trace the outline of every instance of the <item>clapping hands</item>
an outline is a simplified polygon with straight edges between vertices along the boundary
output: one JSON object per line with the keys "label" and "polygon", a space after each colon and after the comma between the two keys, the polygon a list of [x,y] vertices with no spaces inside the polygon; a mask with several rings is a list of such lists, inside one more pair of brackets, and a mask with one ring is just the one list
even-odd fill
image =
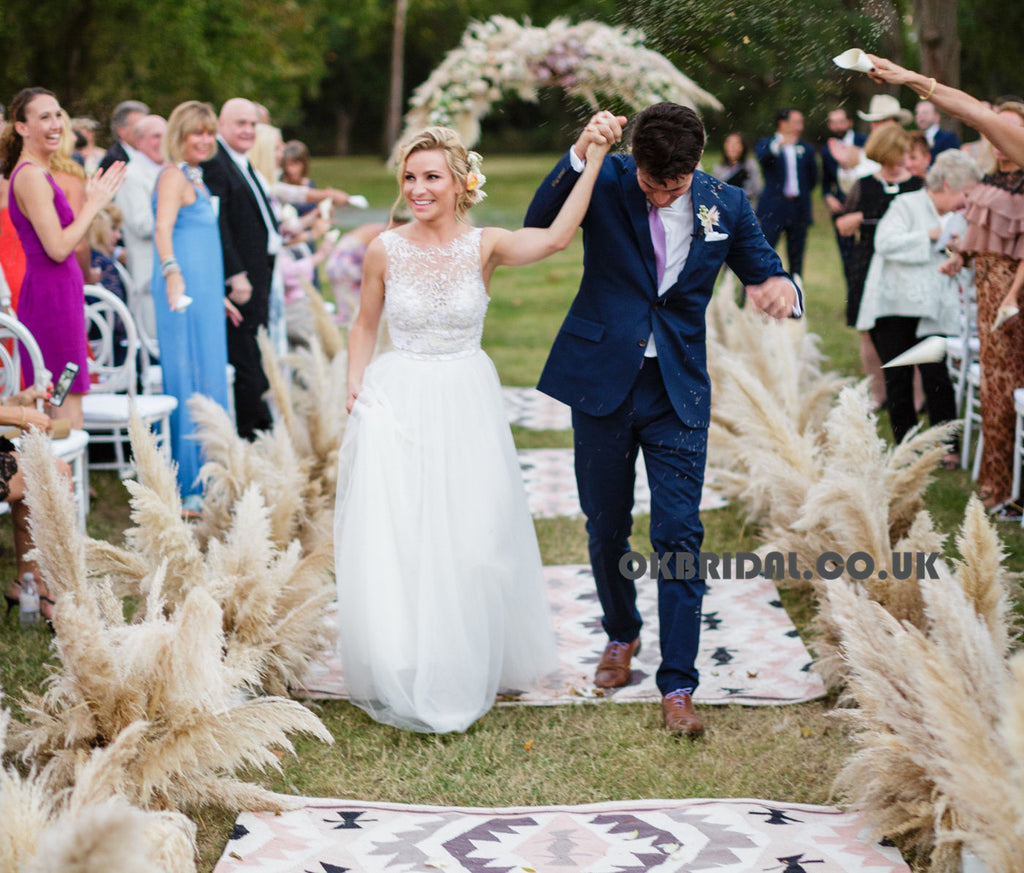
{"label": "clapping hands", "polygon": [[88,180],[86,187],[86,200],[95,204],[98,211],[111,202],[124,181],[127,167],[125,162],[118,161],[114,163],[105,171],[99,170]]}

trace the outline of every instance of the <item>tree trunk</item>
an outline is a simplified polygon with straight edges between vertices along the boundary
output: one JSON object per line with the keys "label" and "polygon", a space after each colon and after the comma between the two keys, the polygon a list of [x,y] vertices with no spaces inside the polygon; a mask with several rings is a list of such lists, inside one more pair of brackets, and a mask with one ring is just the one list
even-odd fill
{"label": "tree trunk", "polygon": [[353,126],[353,117],[347,110],[341,107],[337,107],[335,117],[336,117],[335,132],[335,154],[342,156],[350,154],[351,150],[351,134]]}
{"label": "tree trunk", "polygon": [[921,49],[921,71],[924,75],[933,76],[944,84],[959,88],[960,82],[960,43],[957,24],[957,0],[917,0],[917,28]]}
{"label": "tree trunk", "polygon": [[388,111],[386,120],[384,150],[386,154],[391,154],[401,132],[403,98],[404,62],[404,47],[408,0],[395,0],[394,27],[392,44]]}
{"label": "tree trunk", "polygon": [[[921,52],[921,71],[925,76],[933,77],[940,82],[956,88],[960,87],[960,42],[957,23],[957,0],[916,0],[916,23]],[[955,121],[943,125],[959,132],[960,125]]]}

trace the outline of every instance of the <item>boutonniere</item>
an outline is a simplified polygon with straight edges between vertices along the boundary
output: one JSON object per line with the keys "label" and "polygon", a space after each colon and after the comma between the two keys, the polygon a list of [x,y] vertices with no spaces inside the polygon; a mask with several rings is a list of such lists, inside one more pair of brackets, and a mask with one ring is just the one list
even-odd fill
{"label": "boutonniere", "polygon": [[801,157],[803,156],[805,151],[804,146],[800,145],[796,145],[796,152],[797,156]]}
{"label": "boutonniere", "polygon": [[703,204],[698,207],[697,217],[701,225],[702,233],[706,241],[712,242],[729,238],[727,234],[715,230],[721,217],[717,206],[708,207],[707,205]]}
{"label": "boutonniere", "polygon": [[698,210],[697,216],[705,233],[713,232],[720,218],[718,208],[715,206],[709,208],[707,205],[701,204]]}

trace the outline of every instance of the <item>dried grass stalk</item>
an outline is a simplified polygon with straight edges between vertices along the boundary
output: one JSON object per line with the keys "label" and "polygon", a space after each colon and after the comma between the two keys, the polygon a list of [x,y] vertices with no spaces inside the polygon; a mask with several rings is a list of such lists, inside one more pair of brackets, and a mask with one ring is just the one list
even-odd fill
{"label": "dried grass stalk", "polygon": [[66,487],[58,487],[46,439],[32,434],[22,442],[22,459],[41,566],[61,583],[55,586],[55,647],[59,665],[43,696],[27,694],[24,708],[29,723],[18,728],[24,735],[24,757],[42,768],[51,789],[74,786],[89,752],[115,745],[124,732],[136,728],[142,738],[117,788],[134,806],[169,810],[194,804],[243,802],[244,808],[281,808],[282,800],[258,786],[239,781],[233,774],[244,767],[279,767],[273,747],[292,749],[287,734],[303,731],[330,743],[333,739],[317,718],[300,704],[279,698],[247,699],[246,689],[259,686],[259,675],[253,664],[225,663],[221,609],[206,590],[195,586],[169,618],[164,612],[164,563],[152,579],[141,619],[131,626],[124,623],[109,585],[104,579],[90,586],[85,579],[83,535],[79,531],[73,497]]}

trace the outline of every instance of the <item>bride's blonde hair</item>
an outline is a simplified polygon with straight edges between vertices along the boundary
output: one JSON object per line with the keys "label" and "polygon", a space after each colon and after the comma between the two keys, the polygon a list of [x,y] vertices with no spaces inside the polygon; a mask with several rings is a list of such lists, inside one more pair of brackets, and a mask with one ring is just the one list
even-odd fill
{"label": "bride's blonde hair", "polygon": [[399,145],[396,177],[399,188],[399,195],[390,213],[393,223],[396,211],[406,203],[401,191],[407,161],[410,155],[419,151],[437,150],[444,153],[446,162],[459,188],[455,203],[456,219],[463,220],[470,207],[481,199],[478,191],[469,191],[466,185],[471,171],[469,154],[455,130],[440,126],[432,126],[409,136]]}

